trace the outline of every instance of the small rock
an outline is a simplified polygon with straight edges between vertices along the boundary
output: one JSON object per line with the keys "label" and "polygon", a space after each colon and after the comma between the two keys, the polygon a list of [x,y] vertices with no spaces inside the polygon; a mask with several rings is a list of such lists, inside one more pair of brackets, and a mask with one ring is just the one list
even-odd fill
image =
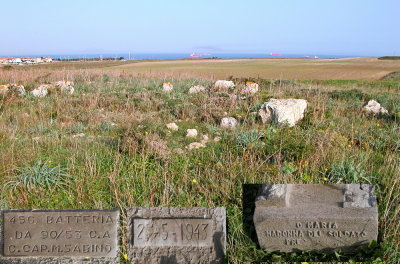
{"label": "small rock", "polygon": [[217,90],[224,90],[231,89],[235,87],[235,85],[233,81],[221,80],[217,80],[214,85],[214,88]]}
{"label": "small rock", "polygon": [[275,122],[281,125],[288,125],[289,127],[293,127],[297,121],[301,120],[304,116],[304,112],[307,106],[307,101],[303,99],[271,99],[262,105],[259,111],[259,116],[261,117],[263,124],[270,121]]}
{"label": "small rock", "polygon": [[164,93],[165,92],[169,92],[173,90],[173,86],[171,82],[164,82],[162,88]]}
{"label": "small rock", "polygon": [[214,140],[214,142],[219,142],[221,139],[221,137],[215,137]]}
{"label": "small rock", "polygon": [[37,142],[42,138],[38,136],[37,137],[33,137],[32,140],[32,141]]}
{"label": "small rock", "polygon": [[180,148],[177,148],[173,149],[173,152],[177,154],[181,155],[185,153],[185,151]]}
{"label": "small rock", "polygon": [[187,129],[186,133],[186,137],[196,138],[198,134],[197,130],[195,129]]}
{"label": "small rock", "polygon": [[223,128],[235,128],[237,125],[237,120],[235,118],[231,117],[225,117],[224,119],[223,117],[220,123],[220,126]]}
{"label": "small rock", "polygon": [[198,142],[193,142],[189,144],[186,148],[190,150],[195,149],[202,148],[206,147],[205,144]]}
{"label": "small rock", "polygon": [[251,95],[256,94],[259,89],[259,85],[256,83],[251,81],[247,81],[244,88],[241,90],[241,94]]}
{"label": "small rock", "polygon": [[83,133],[79,133],[71,136],[73,137],[71,138],[80,138],[85,136],[85,134]]}
{"label": "small rock", "polygon": [[202,138],[201,143],[204,144],[208,143],[209,141],[209,139],[208,134],[207,136],[206,134],[202,136]]}
{"label": "small rock", "polygon": [[168,123],[166,126],[169,130],[176,131],[179,129],[178,125],[175,123]]}
{"label": "small rock", "polygon": [[387,110],[383,107],[378,102],[374,100],[371,100],[362,108],[367,112],[375,115],[380,114],[389,114]]}
{"label": "small rock", "polygon": [[193,86],[190,88],[188,93],[191,94],[195,94],[206,91],[206,88],[205,87],[200,85],[195,85],[197,86]]}

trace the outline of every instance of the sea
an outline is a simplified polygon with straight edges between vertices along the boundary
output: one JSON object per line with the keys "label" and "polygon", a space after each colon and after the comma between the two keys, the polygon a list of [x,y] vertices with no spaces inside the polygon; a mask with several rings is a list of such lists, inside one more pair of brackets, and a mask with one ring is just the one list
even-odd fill
{"label": "sea", "polygon": [[[90,54],[36,54],[10,55],[0,56],[1,57],[43,57],[47,56],[56,59],[61,59],[65,60],[72,59],[115,58],[119,58],[122,57],[126,60],[154,60],[177,59],[185,59],[192,58],[189,53],[102,53],[104,54],[96,53],[92,53]],[[214,53],[196,59],[216,58],[225,59],[234,59],[257,58],[259,59],[264,58],[304,58],[308,56],[313,57],[317,57],[320,59],[337,59],[341,58],[362,57],[357,55],[338,55],[316,54],[280,54],[258,53]]]}

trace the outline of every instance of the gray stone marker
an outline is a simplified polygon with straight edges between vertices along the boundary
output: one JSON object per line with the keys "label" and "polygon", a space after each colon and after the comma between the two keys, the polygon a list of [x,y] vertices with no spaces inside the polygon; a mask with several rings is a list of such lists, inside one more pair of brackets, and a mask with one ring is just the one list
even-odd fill
{"label": "gray stone marker", "polygon": [[172,264],[191,263],[196,264],[223,263],[226,249],[226,213],[225,208],[221,207],[212,208],[192,207],[166,207],[150,208],[136,207],[128,209],[128,250],[129,260],[136,264],[146,263],[163,264],[167,263]]}
{"label": "gray stone marker", "polygon": [[377,240],[378,230],[378,214],[376,200],[371,185],[361,184],[272,184],[262,186],[256,201],[256,207],[253,219],[259,243],[261,247],[269,251],[278,251],[289,252],[297,250],[308,250],[331,251],[341,249],[345,251],[353,251],[359,246],[365,245],[373,240]]}
{"label": "gray stone marker", "polygon": [[50,264],[61,263],[93,263],[104,264],[119,263],[118,233],[119,223],[119,210],[6,210],[1,213],[2,224],[0,230],[0,263],[25,263],[29,264],[40,263]]}

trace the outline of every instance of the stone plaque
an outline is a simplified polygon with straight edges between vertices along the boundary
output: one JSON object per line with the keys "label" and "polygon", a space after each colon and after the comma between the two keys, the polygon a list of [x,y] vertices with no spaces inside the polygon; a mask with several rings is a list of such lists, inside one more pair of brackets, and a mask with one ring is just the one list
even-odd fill
{"label": "stone plaque", "polygon": [[117,263],[118,254],[119,254],[118,242],[119,210],[11,210],[3,212],[3,251],[1,260],[7,258],[16,260],[18,258],[29,263],[37,263],[27,259],[33,258],[37,260],[42,259],[71,258],[69,259],[96,259],[100,263]]}
{"label": "stone plaque", "polygon": [[373,240],[377,240],[378,230],[378,214],[376,200],[371,185],[363,184],[308,184],[275,184],[273,185],[262,185],[259,195],[256,200],[256,207],[254,215],[254,222],[260,246],[269,251],[278,251],[289,252],[297,250],[312,250],[331,251],[340,249],[344,251],[353,251],[359,246],[366,245]]}
{"label": "stone plaque", "polygon": [[226,242],[226,215],[225,208],[220,207],[214,208],[185,208],[175,207],[146,208],[136,207],[128,210],[128,239],[129,243],[128,248],[129,260],[133,263],[221,263],[224,261]]}

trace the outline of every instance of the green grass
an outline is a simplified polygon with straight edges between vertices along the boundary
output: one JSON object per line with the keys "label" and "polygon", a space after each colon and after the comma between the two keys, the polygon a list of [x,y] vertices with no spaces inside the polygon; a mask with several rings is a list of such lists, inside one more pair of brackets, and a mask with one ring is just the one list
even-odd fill
{"label": "green grass", "polygon": [[[398,89],[385,89],[384,82],[348,81],[305,82],[295,81],[260,81],[260,93],[248,99],[236,99],[233,94],[209,92],[191,96],[187,92],[191,85],[201,84],[209,87],[212,82],[195,79],[169,79],[174,85],[174,92],[167,94],[161,92],[162,79],[140,78],[125,76],[115,77],[106,73],[98,75],[74,75],[76,93],[70,96],[54,94],[45,98],[0,98],[0,183],[3,187],[0,196],[0,205],[5,208],[110,209],[117,208],[123,211],[132,206],[226,206],[228,216],[227,258],[229,263],[244,263],[254,261],[276,262],[325,261],[369,261],[395,263],[400,261],[399,219],[400,175],[399,103],[400,97]],[[314,252],[286,254],[274,252],[270,253],[259,248],[251,220],[256,187],[245,188],[242,184],[277,183],[334,183],[369,182],[375,186],[379,208],[379,241],[352,255],[339,252],[327,255]],[[288,128],[260,124],[256,112],[262,103],[271,97],[278,98],[290,97],[307,99],[309,104],[305,117],[296,127]],[[390,117],[371,117],[362,112],[362,106],[368,99],[377,99],[390,113]],[[223,116],[234,116],[240,121],[236,130],[219,129],[219,122]],[[210,140],[205,149],[186,151],[187,144],[201,139],[206,133]],[[197,140],[184,137],[187,128],[196,128],[200,135]],[[165,124],[176,121],[179,131],[167,131]],[[85,137],[73,137],[83,132]],[[31,82],[30,89],[39,83]],[[121,254],[127,253],[122,245]],[[10,187],[9,182],[19,183]],[[51,163],[41,163],[37,161],[51,161]],[[213,142],[218,136],[222,140]]]}

